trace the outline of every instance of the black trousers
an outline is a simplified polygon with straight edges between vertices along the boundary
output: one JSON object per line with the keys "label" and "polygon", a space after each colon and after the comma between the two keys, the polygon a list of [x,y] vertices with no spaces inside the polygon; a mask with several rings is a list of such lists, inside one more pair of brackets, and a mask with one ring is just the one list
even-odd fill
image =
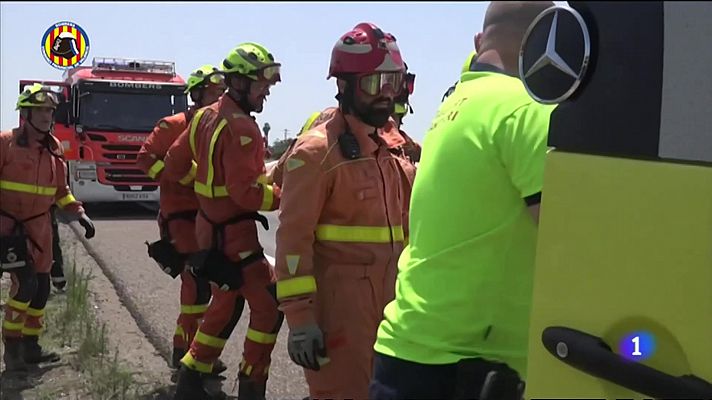
{"label": "black trousers", "polygon": [[58,228],[58,224],[55,213],[57,207],[53,206],[50,210],[51,214],[52,232],[52,243],[53,261],[50,273],[51,279],[53,284],[62,286],[66,282],[63,267],[63,256],[60,241]]}
{"label": "black trousers", "polygon": [[[486,398],[502,400],[521,399],[523,392],[523,383],[519,379],[518,374],[505,364],[491,362],[480,359],[466,359],[454,364],[436,365],[421,364],[399,359],[381,354],[375,352],[373,377],[369,389],[369,398],[373,400],[420,399],[479,399],[487,382]],[[497,372],[488,378],[493,371]]]}

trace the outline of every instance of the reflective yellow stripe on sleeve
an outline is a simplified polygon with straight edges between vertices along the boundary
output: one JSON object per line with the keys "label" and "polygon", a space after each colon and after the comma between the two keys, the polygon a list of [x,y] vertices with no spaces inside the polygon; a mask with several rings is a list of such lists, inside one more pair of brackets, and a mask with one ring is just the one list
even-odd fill
{"label": "reflective yellow stripe on sleeve", "polygon": [[246,337],[250,340],[257,343],[264,344],[270,344],[275,343],[277,338],[277,334],[272,334],[258,331],[248,327]]}
{"label": "reflective yellow stripe on sleeve", "polygon": [[353,226],[331,225],[326,224],[322,225],[318,225],[315,234],[317,240],[324,241],[354,242],[377,243],[388,243],[392,241],[404,241],[404,232],[402,226],[386,227],[358,226]]}
{"label": "reflective yellow stripe on sleeve", "polygon": [[39,195],[48,196],[54,196],[56,193],[57,187],[47,187],[27,184],[23,183],[15,182],[4,180],[0,180],[0,190],[4,190],[20,192]]}
{"label": "reflective yellow stripe on sleeve", "polygon": [[150,178],[155,179],[158,174],[165,168],[165,164],[162,160],[158,160],[149,168],[148,175]]}
{"label": "reflective yellow stripe on sleeve", "polygon": [[69,194],[60,199],[56,202],[56,205],[61,208],[63,208],[70,204],[77,202],[76,198],[70,193]]}
{"label": "reflective yellow stripe on sleeve", "polygon": [[289,279],[278,281],[276,285],[277,298],[281,299],[298,295],[302,295],[316,292],[317,288],[314,276],[308,275]]}

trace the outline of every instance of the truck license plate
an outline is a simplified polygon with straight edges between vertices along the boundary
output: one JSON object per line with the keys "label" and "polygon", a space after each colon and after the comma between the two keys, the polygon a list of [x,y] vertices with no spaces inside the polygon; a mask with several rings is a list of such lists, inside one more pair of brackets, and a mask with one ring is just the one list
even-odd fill
{"label": "truck license plate", "polygon": [[149,194],[145,193],[123,193],[122,196],[122,200],[149,200]]}

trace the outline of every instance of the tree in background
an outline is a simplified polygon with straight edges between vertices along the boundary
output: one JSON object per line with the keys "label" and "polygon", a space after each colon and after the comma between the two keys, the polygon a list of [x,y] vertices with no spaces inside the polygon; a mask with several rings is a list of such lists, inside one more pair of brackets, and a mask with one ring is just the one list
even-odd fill
{"label": "tree in background", "polygon": [[293,139],[277,139],[269,148],[271,154],[271,158],[276,160],[280,158],[284,152],[288,149]]}
{"label": "tree in background", "polygon": [[263,126],[262,130],[264,134],[263,138],[266,151],[265,158],[268,159],[272,159],[272,154],[271,149],[269,145],[269,137],[268,135],[271,128],[270,124],[267,121]]}

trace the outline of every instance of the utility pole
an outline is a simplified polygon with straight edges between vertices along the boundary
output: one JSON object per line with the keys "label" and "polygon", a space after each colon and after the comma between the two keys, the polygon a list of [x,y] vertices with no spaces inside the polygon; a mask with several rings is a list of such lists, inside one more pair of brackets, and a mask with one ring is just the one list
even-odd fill
{"label": "utility pole", "polygon": [[289,130],[290,129],[284,129],[284,139],[286,142],[288,134]]}

